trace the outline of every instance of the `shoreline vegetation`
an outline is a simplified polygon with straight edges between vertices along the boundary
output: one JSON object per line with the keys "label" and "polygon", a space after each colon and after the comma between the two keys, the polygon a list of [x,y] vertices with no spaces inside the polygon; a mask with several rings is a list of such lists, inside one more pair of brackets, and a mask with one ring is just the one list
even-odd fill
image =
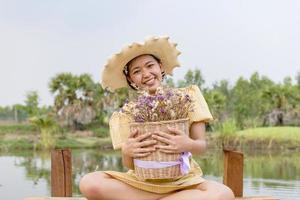
{"label": "shoreline vegetation", "polygon": [[[238,150],[244,149],[259,150],[300,151],[300,127],[295,127],[288,126],[284,127],[261,127],[248,129],[239,131],[219,132],[207,132],[208,147],[214,147]],[[56,134],[51,136],[54,140],[54,148],[69,148],[73,149],[82,148],[112,149],[111,140],[109,136],[109,131],[108,127],[94,128],[97,126],[92,126],[87,129],[80,131],[76,131],[69,129],[62,129]],[[7,125],[0,125],[0,151],[23,150],[39,150],[43,149],[41,143],[41,136],[38,130],[34,125],[28,124],[9,124]]]}
{"label": "shoreline vegetation", "polygon": [[[255,72],[248,78],[240,77],[233,85],[226,79],[215,82],[212,86],[206,86],[204,77],[199,69],[187,71],[183,80],[174,81],[171,77],[166,77],[164,84],[166,88],[182,88],[195,85],[201,90],[214,119],[213,123],[207,124],[207,135],[209,147],[216,147],[237,150],[246,148],[257,149],[300,150],[300,72],[296,74],[294,78],[288,76],[282,81],[276,83],[269,78]],[[99,83],[95,82],[89,74],[75,75],[71,73],[65,72],[55,75],[50,81],[48,87],[54,98],[53,105],[45,106],[39,106],[39,96],[37,91],[30,91],[26,94],[24,104],[16,104],[9,106],[0,106],[0,150],[29,149],[74,148],[112,148],[108,132],[109,116],[115,111],[120,110],[124,103],[136,98],[136,93],[126,88],[122,88],[113,92],[105,91]]]}

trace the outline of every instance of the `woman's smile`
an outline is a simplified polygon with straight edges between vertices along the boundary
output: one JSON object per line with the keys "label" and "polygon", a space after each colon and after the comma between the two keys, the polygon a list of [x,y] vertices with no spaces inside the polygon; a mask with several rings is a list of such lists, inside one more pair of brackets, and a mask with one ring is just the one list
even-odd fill
{"label": "woman's smile", "polygon": [[147,80],[142,83],[145,85],[149,85],[150,86],[154,84],[155,80],[154,76],[153,78]]}

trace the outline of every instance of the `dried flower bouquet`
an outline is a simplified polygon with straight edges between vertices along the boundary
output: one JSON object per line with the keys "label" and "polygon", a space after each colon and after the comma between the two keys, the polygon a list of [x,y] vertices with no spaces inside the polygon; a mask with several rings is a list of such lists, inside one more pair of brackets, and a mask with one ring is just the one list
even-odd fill
{"label": "dried flower bouquet", "polygon": [[[162,131],[168,133],[167,127],[175,128],[186,134],[189,134],[189,122],[188,115],[193,109],[192,99],[191,99],[190,95],[184,93],[184,91],[179,89],[165,88],[159,87],[154,95],[150,95],[147,91],[140,91],[136,100],[126,103],[120,111],[127,114],[136,122],[131,123],[130,126],[131,131],[138,129],[140,134],[149,133],[156,131]],[[136,176],[141,180],[152,179],[170,179],[177,178],[185,174],[183,170],[184,166],[183,165],[188,163],[183,163],[184,158],[183,154],[167,154],[157,150],[148,156],[138,159],[134,159]]]}

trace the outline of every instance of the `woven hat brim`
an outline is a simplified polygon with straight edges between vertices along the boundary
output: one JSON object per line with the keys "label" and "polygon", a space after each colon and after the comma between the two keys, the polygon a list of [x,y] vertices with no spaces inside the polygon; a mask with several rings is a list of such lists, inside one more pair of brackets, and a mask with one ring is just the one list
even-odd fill
{"label": "woven hat brim", "polygon": [[177,44],[169,42],[169,37],[151,37],[141,44],[139,43],[134,43],[130,45],[123,48],[120,53],[113,55],[107,62],[102,72],[102,79],[101,84],[103,88],[113,91],[116,89],[128,86],[125,75],[123,74],[123,70],[127,63],[134,58],[141,55],[146,54],[150,54],[160,59],[164,70],[166,74],[172,74],[173,69],[180,66],[177,58],[181,52],[176,49]]}

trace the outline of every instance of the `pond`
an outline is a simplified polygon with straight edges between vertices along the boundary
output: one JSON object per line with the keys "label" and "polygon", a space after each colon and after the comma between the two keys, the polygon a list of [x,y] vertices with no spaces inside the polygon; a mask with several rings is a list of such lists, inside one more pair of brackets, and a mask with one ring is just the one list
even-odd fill
{"label": "pond", "polygon": [[[300,199],[300,159],[299,152],[253,152],[249,153],[245,152],[244,180],[244,196],[255,195],[270,195],[275,196],[283,200],[291,200]],[[0,199],[19,200],[29,196],[50,196],[50,152],[45,152],[22,151],[18,152],[0,152]],[[86,173],[97,170],[109,170],[126,171],[122,166],[120,154],[119,152],[106,151],[94,149],[92,150],[82,150],[72,150],[73,176],[73,192],[74,196],[80,195],[78,185],[80,178]],[[210,150],[204,155],[200,157],[195,157],[195,159],[201,166],[206,178],[211,180],[222,181],[223,167],[222,152]]]}

